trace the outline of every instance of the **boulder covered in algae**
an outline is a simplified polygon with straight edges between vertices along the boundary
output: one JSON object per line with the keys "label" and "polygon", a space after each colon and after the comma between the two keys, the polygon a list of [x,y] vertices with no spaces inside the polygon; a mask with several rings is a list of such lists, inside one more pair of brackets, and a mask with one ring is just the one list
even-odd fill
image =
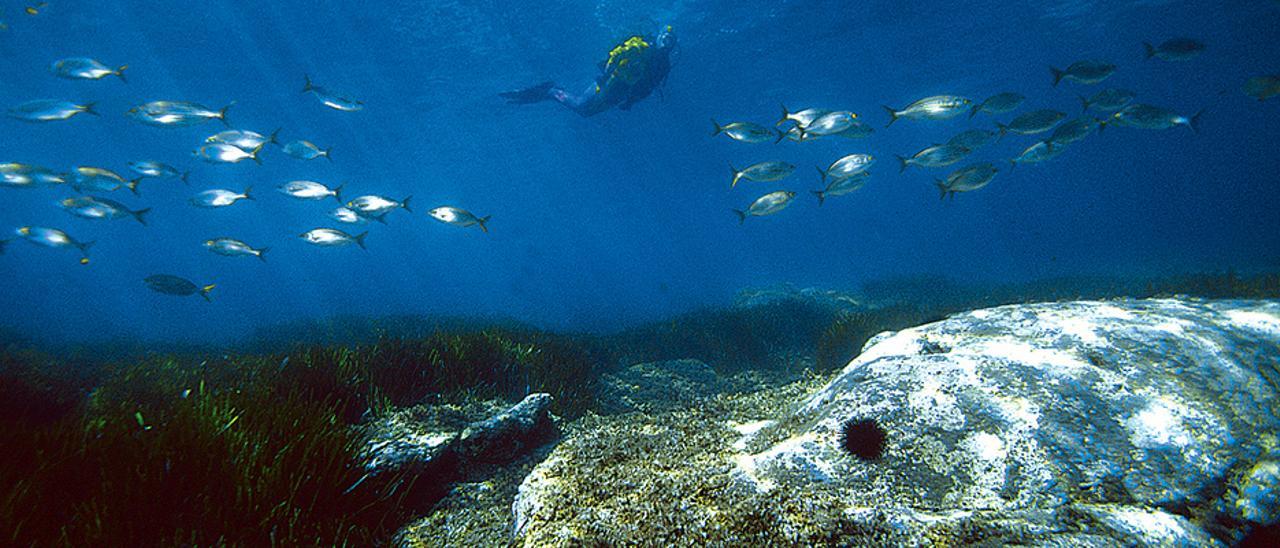
{"label": "boulder covered in algae", "polygon": [[510,531],[516,543],[528,546],[614,544],[729,545],[920,545],[980,542],[1043,545],[1223,545],[1237,542],[1251,529],[1277,522],[1280,463],[1280,303],[1249,301],[1204,302],[1175,299],[1018,305],[975,311],[873,339],[862,354],[831,380],[703,399],[698,405],[664,412],[588,417],[570,426],[563,442],[523,480],[514,499]]}

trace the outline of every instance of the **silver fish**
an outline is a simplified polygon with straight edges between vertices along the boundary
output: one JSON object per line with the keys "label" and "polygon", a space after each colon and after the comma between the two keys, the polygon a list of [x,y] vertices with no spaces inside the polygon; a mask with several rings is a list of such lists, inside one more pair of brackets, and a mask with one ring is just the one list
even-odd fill
{"label": "silver fish", "polygon": [[916,119],[942,120],[953,118],[968,109],[972,103],[970,99],[959,96],[942,95],[933,96],[918,100],[902,110],[897,110],[887,106],[882,107],[892,116],[886,127],[896,122],[899,118]]}
{"label": "silver fish", "polygon": [[996,123],[999,130],[999,137],[1003,137],[1006,133],[1011,132],[1026,135],[1036,134],[1052,129],[1060,122],[1066,118],[1066,114],[1055,110],[1044,109],[1025,113],[1015,118],[1007,125]]}
{"label": "silver fish", "polygon": [[205,241],[203,244],[204,247],[217,254],[225,256],[254,256],[265,262],[265,253],[271,248],[267,247],[256,249],[244,242],[236,239],[221,237]]}
{"label": "silver fish", "polygon": [[1144,104],[1133,104],[1115,113],[1107,123],[1114,123],[1121,126],[1142,129],[1167,129],[1181,125],[1186,126],[1198,133],[1203,110],[1189,118],[1178,114],[1168,109]]}
{"label": "silver fish", "polygon": [[849,128],[835,135],[836,136],[853,139],[857,139],[869,137],[875,130],[868,124],[860,120],[853,120]]}
{"label": "silver fish", "polygon": [[67,183],[67,175],[54,172],[47,168],[28,164],[16,163],[2,163],[0,167],[0,186],[19,188],[30,188],[45,187]]}
{"label": "silver fish", "polygon": [[738,215],[741,225],[745,220],[748,216],[764,216],[776,213],[785,209],[791,202],[797,193],[790,191],[775,191],[762,196],[754,201],[745,211],[734,209],[734,213]]}
{"label": "silver fish", "polygon": [[810,191],[819,199],[819,207],[823,204],[826,198],[830,196],[839,196],[848,194],[856,191],[862,188],[871,175],[869,171],[863,171],[847,177],[839,178],[835,178],[830,181],[824,190],[814,191]]}
{"label": "silver fish", "polygon": [[242,149],[234,145],[222,143],[204,144],[193,152],[193,155],[209,163],[238,163],[248,158],[261,166],[262,161],[258,155],[261,151],[264,145],[259,145],[255,148],[248,150]]}
{"label": "silver fish", "polygon": [[380,217],[393,210],[398,208],[402,208],[407,212],[412,212],[408,204],[413,196],[408,196],[401,200],[397,201],[375,195],[364,195],[347,202],[346,206],[363,216],[370,217]]}
{"label": "silver fish", "polygon": [[996,132],[983,129],[971,129],[954,136],[946,142],[946,144],[959,146],[973,151],[983,147],[989,144],[995,140],[997,136]]}
{"label": "silver fish", "polygon": [[793,121],[800,126],[807,126],[820,117],[831,112],[831,110],[811,108],[794,112],[790,112],[785,105],[782,105],[782,118],[774,125],[780,126],[789,121]]}
{"label": "silver fish", "polygon": [[748,143],[758,143],[781,140],[785,133],[774,130],[749,122],[735,122],[722,126],[712,118],[714,129],[712,136],[723,134],[736,141]]}
{"label": "silver fish", "polygon": [[134,172],[144,177],[161,178],[179,178],[185,184],[189,184],[188,178],[190,172],[181,172],[172,166],[161,162],[150,160],[131,162],[129,165]]}
{"label": "silver fish", "polygon": [[934,167],[944,167],[955,163],[961,160],[969,154],[970,150],[964,147],[956,145],[934,145],[921,150],[909,158],[898,155],[900,163],[900,173],[905,171],[909,166]]}
{"label": "silver fish", "polygon": [[1063,146],[1075,143],[1081,141],[1096,129],[1101,128],[1101,121],[1095,118],[1085,116],[1070,120],[1058,126],[1047,140],[1049,142],[1055,146]]}
{"label": "silver fish", "polygon": [[1131,103],[1136,98],[1136,94],[1128,90],[1113,88],[1109,88],[1098,92],[1091,97],[1087,99],[1082,96],[1080,98],[1083,107],[1083,111],[1087,111],[1091,109],[1103,112],[1112,112],[1120,110]]}
{"label": "silver fish", "polygon": [[810,124],[803,126],[798,126],[803,134],[810,134],[824,136],[839,134],[849,129],[858,115],[848,111],[835,111],[823,115],[813,120]]}
{"label": "silver fish", "polygon": [[1053,159],[1060,155],[1064,151],[1066,147],[1056,147],[1046,141],[1040,141],[1029,146],[1015,158],[1010,161],[1012,167],[1022,163],[1037,163]]}
{"label": "silver fish", "polygon": [[278,189],[281,193],[297,198],[307,200],[320,200],[329,197],[334,197],[341,205],[342,201],[340,194],[344,185],[340,185],[335,188],[331,189],[321,183],[305,180],[294,180],[281,185]]}
{"label": "silver fish", "polygon": [[71,187],[80,192],[112,192],[124,186],[136,195],[139,194],[138,185],[142,178],[128,180],[113,171],[101,168],[86,166],[76,167],[72,176]]}
{"label": "silver fish", "polygon": [[981,112],[985,112],[991,114],[1002,114],[1010,112],[1019,107],[1025,100],[1025,96],[1012,92],[1005,92],[987,98],[981,103],[975,106],[970,112],[970,118]]}
{"label": "silver fish", "polygon": [[795,165],[780,161],[767,161],[757,163],[740,170],[730,165],[732,176],[731,189],[742,179],[760,182],[772,182],[784,179],[792,174],[795,169]]}
{"label": "silver fish", "polygon": [[335,229],[323,228],[316,228],[300,235],[299,237],[314,245],[329,247],[345,246],[354,243],[363,249],[367,249],[364,244],[364,240],[368,233],[366,232],[353,236],[344,232]]}
{"label": "silver fish", "polygon": [[874,156],[867,154],[851,154],[840,158],[832,163],[827,169],[817,168],[821,176],[824,183],[829,179],[835,180],[850,177],[865,172],[875,161]]}
{"label": "silver fish", "polygon": [[205,139],[205,143],[219,143],[228,144],[247,151],[256,149],[263,145],[268,143],[279,144],[277,139],[280,129],[277,129],[267,137],[257,132],[245,130],[226,130],[210,136]]}
{"label": "silver fish", "polygon": [[146,208],[134,211],[121,203],[113,200],[88,196],[80,196],[61,200],[59,204],[62,208],[72,214],[83,218],[97,220],[114,220],[126,218],[132,218],[144,226],[147,224],[144,215],[152,209]]}
{"label": "silver fish", "polygon": [[282,150],[286,154],[294,158],[304,160],[309,160],[321,157],[331,160],[330,153],[332,149],[321,149],[315,144],[305,140],[295,140],[283,146]]}
{"label": "silver fish", "polygon": [[1259,101],[1264,101],[1269,98],[1280,94],[1280,75],[1264,75],[1250,78],[1244,85],[1244,92],[1248,95],[1255,98]]}
{"label": "silver fish", "polygon": [[96,116],[99,114],[94,110],[95,103],[88,103],[81,105],[66,101],[56,100],[36,100],[27,102],[9,109],[8,115],[13,118],[30,122],[45,122],[66,120],[78,114],[84,113]]}
{"label": "silver fish", "polygon": [[477,217],[468,211],[459,208],[448,206],[442,206],[430,210],[429,213],[432,217],[441,222],[461,227],[479,226],[483,232],[487,232],[486,224],[489,220],[491,216]]}
{"label": "silver fish", "polygon": [[160,127],[183,127],[197,125],[215,119],[229,125],[226,115],[228,110],[234,102],[219,110],[215,110],[196,103],[188,102],[160,101],[154,101],[141,105],[136,106],[127,111],[128,116],[145,124]]}
{"label": "silver fish", "polygon": [[371,219],[385,223],[384,217],[373,217],[369,218],[362,216],[354,210],[346,207],[338,207],[328,213],[329,217],[339,222],[350,224],[365,224]]}
{"label": "silver fish", "polygon": [[253,187],[246,187],[243,193],[237,193],[229,190],[221,189],[212,189],[201,192],[197,194],[190,200],[192,204],[198,207],[208,208],[225,207],[233,204],[240,200],[254,200],[250,193]]}
{"label": "silver fish", "polygon": [[80,264],[89,264],[88,250],[95,242],[79,242],[62,230],[51,228],[26,226],[17,229],[16,233],[31,243],[45,247],[54,248],[77,248],[81,253]]}
{"label": "silver fish", "polygon": [[143,280],[146,286],[154,291],[164,294],[175,296],[188,296],[198,294],[207,301],[212,302],[208,295],[217,285],[211,284],[203,286],[198,286],[189,280],[176,276],[164,274],[158,274],[147,277]]}
{"label": "silver fish", "polygon": [[62,59],[54,62],[50,67],[50,72],[56,76],[67,79],[76,79],[97,80],[109,75],[114,75],[122,81],[128,82],[123,74],[129,65],[122,65],[113,70],[95,59],[79,57]]}
{"label": "silver fish", "polygon": [[1143,43],[1147,60],[1155,57],[1167,61],[1185,61],[1199,56],[1206,48],[1205,44],[1190,38],[1174,38],[1161,43],[1158,47],[1146,42]]}
{"label": "silver fish", "polygon": [[350,98],[338,93],[335,93],[323,87],[315,85],[310,79],[308,75],[304,75],[305,82],[302,93],[311,93],[317,97],[324,105],[330,108],[341,111],[352,112],[361,110],[365,107],[362,102]]}
{"label": "silver fish", "polygon": [[991,163],[982,163],[960,169],[950,174],[944,179],[936,180],[935,185],[940,189],[941,199],[959,192],[967,192],[980,189],[988,185],[999,172]]}
{"label": "silver fish", "polygon": [[1054,79],[1053,83],[1055,87],[1063,80],[1069,80],[1084,84],[1095,84],[1107,79],[1115,72],[1115,65],[1099,61],[1086,60],[1074,63],[1065,70],[1050,67]]}

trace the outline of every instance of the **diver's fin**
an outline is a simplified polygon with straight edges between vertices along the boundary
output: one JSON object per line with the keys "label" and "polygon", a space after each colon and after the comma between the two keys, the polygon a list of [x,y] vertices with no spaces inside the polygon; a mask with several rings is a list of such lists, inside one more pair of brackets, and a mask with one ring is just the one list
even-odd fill
{"label": "diver's fin", "polygon": [[509,104],[530,104],[545,101],[551,99],[549,93],[555,84],[551,81],[547,81],[532,87],[511,91],[499,93],[499,96],[505,98]]}

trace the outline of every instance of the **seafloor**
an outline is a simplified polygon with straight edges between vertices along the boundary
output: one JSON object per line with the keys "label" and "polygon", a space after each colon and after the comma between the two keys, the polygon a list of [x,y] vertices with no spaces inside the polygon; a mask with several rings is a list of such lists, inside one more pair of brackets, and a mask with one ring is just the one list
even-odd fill
{"label": "seafloor", "polygon": [[552,334],[516,322],[412,318],[341,318],[268,328],[237,350],[191,347],[158,354],[151,344],[56,346],[7,333],[0,364],[0,441],[7,453],[0,475],[0,538],[12,545],[97,545],[722,546],[844,546],[1002,544],[1073,546],[1264,545],[1274,539],[1280,512],[1280,276],[1230,274],[1149,281],[1060,280],[1016,287],[966,287],[935,279],[901,280],[850,291],[777,287],[742,292],[737,302],[606,335]]}

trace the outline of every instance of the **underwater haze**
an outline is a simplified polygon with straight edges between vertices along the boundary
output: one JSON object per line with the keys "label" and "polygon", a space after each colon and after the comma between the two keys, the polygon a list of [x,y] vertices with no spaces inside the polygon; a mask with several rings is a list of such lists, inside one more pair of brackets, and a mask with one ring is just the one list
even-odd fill
{"label": "underwater haze", "polygon": [[[63,174],[79,166],[104,167],[132,180],[129,163],[150,158],[189,172],[189,180],[146,178],[135,196],[125,189],[96,194],[148,212],[145,226],[131,219],[91,220],[67,214],[58,201],[81,194],[63,183],[46,188],[1,187],[0,227],[9,241],[0,257],[4,325],[39,339],[84,341],[106,338],[225,343],[282,322],[350,315],[414,314],[510,318],[552,330],[608,331],[731,300],[741,289],[783,284],[857,289],[865,281],[926,275],[993,284],[1077,276],[1144,277],[1210,271],[1264,271],[1280,267],[1280,210],[1276,208],[1280,99],[1259,100],[1243,89],[1251,78],[1280,73],[1280,2],[1212,1],[888,2],[736,0],[505,2],[337,2],[331,1],[51,2],[29,12],[18,2],[0,3],[0,106],[7,110],[40,98],[93,104],[97,114],[44,123],[0,118],[0,162],[39,165]],[[952,166],[899,168],[898,160],[970,128],[990,129],[1039,108],[1080,116],[1081,100],[1106,88],[1131,89],[1138,102],[1170,110],[1199,124],[1154,130],[1109,123],[1045,162],[1011,166],[1009,160],[1049,134],[1008,134]],[[610,50],[631,35],[652,36],[669,24],[678,40],[664,85],[631,108],[584,117],[552,101],[511,105],[498,94],[552,80],[574,91],[589,86]],[[151,127],[125,114],[135,106],[158,100],[188,101],[227,111],[228,127],[312,142],[332,156],[300,161],[268,143],[258,163],[211,164],[191,155],[210,135],[229,128],[216,120],[187,127]],[[775,126],[783,106],[851,111],[875,131],[866,137],[749,143],[714,134],[711,120]],[[343,186],[343,202],[364,194],[410,200],[410,211],[392,210],[381,222],[344,226],[326,216],[339,202],[298,200],[276,190],[293,179]],[[899,110],[925,96],[956,95],[978,102],[1004,91],[1027,97],[1012,113],[891,121],[882,104]],[[814,169],[856,152],[876,157],[864,187],[845,196],[813,197],[825,184]],[[940,200],[935,180],[974,162],[990,162],[1000,171],[988,186]],[[34,246],[15,231],[27,226],[56,228],[93,245],[83,266],[78,251]],[[51,63],[76,56],[94,58],[128,78],[70,79],[51,75]],[[1086,59],[1115,64],[1114,74],[1096,85],[1064,80],[1055,86],[1052,72]],[[776,182],[741,181],[731,190],[731,169],[765,161],[788,161],[796,172]],[[1144,47],[1181,36],[1204,43],[1204,51],[1187,60],[1148,59]],[[142,281],[160,273],[215,287],[205,299],[162,293]],[[797,193],[785,210],[740,221],[733,212],[778,189]],[[314,246],[298,236],[317,227],[368,233],[364,245]],[[201,190],[250,188],[254,197],[223,208],[196,208],[190,201]],[[264,260],[211,253],[202,243],[223,236],[270,249]],[[427,211],[452,205],[489,218],[484,229],[439,223]],[[305,78],[364,105],[354,112],[329,108],[303,87]]]}

